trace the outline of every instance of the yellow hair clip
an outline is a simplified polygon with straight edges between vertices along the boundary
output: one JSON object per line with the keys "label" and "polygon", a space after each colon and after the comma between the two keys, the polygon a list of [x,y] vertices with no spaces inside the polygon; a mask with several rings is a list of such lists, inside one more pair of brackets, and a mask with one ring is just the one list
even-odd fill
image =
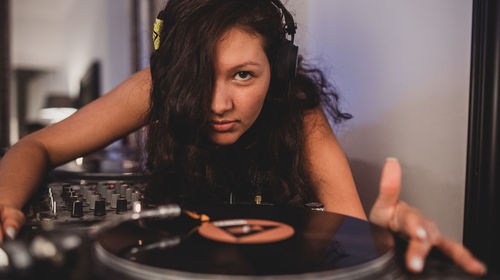
{"label": "yellow hair clip", "polygon": [[163,20],[158,18],[155,19],[153,30],[153,36],[152,34],[153,40],[154,50],[158,50],[158,49],[160,45],[160,34],[163,27]]}

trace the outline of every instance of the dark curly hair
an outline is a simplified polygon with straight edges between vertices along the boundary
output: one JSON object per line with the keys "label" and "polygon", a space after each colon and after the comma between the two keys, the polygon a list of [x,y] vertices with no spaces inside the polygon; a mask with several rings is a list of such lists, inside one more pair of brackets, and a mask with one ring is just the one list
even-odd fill
{"label": "dark curly hair", "polygon": [[[149,125],[146,147],[148,155],[147,168],[150,178],[145,194],[148,201],[153,203],[176,202],[183,204],[226,203],[231,195],[233,202],[250,202],[256,194],[262,195],[264,201],[280,204],[301,204],[305,201],[315,199],[311,189],[311,181],[303,165],[304,136],[303,119],[306,111],[322,106],[336,123],[352,116],[339,110],[337,95],[320,70],[306,65],[300,56],[298,62],[297,73],[289,90],[285,92],[278,90],[281,86],[272,79],[277,70],[275,66],[278,46],[285,36],[281,12],[270,0],[169,0],[162,14],[164,25],[160,35],[160,47],[151,56],[151,65],[152,86],[148,121]],[[271,81],[261,113],[253,125],[232,145],[220,146],[211,142],[208,137],[208,122],[210,118],[210,106],[214,84],[214,55],[217,43],[221,36],[232,27],[238,27],[250,33],[257,33],[263,38],[265,51],[271,66]]]}

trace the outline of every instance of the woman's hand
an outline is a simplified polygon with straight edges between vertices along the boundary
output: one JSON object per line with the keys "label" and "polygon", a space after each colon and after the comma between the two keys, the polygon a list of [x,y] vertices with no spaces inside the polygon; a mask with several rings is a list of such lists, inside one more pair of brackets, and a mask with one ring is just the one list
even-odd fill
{"label": "woman's hand", "polygon": [[23,213],[19,210],[15,208],[8,206],[4,205],[0,205],[0,243],[5,239],[14,239],[18,232],[20,228],[25,222],[25,217]]}
{"label": "woman's hand", "polygon": [[370,212],[369,220],[378,225],[389,229],[394,232],[400,233],[408,237],[409,241],[405,259],[406,265],[410,271],[417,272],[422,271],[424,264],[424,259],[434,245],[447,255],[467,272],[481,275],[486,273],[486,267],[479,261],[464,247],[456,242],[441,235],[436,225],[431,221],[427,219],[415,208],[411,207],[403,202],[398,200],[401,182],[401,168],[396,158],[388,158],[382,172],[379,195],[373,207]]}

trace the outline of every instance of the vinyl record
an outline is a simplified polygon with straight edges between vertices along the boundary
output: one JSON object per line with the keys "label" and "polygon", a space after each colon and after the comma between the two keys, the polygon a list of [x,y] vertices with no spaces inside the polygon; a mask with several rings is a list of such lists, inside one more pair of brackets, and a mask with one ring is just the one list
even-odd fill
{"label": "vinyl record", "polygon": [[210,222],[201,224],[184,215],[170,220],[151,218],[125,222],[118,226],[102,231],[98,236],[93,246],[96,264],[101,275],[116,279],[235,279],[258,278],[331,279],[398,279],[402,274],[395,263],[393,246],[394,242],[391,233],[367,222],[351,217],[333,213],[299,208],[239,205],[204,208],[196,211],[210,216]]}

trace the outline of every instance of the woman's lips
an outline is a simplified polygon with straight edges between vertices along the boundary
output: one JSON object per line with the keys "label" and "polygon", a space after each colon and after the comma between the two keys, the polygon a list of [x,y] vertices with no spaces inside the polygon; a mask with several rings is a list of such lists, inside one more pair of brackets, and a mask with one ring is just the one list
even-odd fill
{"label": "woman's lips", "polygon": [[212,121],[211,124],[212,129],[217,132],[226,132],[231,130],[234,126],[236,122],[237,121],[228,121],[224,120],[222,121]]}

